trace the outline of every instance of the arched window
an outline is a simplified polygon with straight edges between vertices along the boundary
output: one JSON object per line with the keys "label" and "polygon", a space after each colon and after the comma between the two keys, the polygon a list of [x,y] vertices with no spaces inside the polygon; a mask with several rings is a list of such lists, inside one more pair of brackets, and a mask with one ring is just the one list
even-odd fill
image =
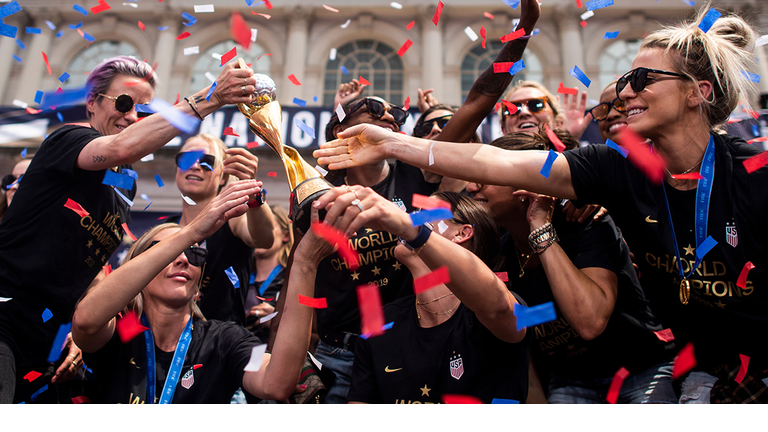
{"label": "arched window", "polygon": [[391,47],[381,42],[373,40],[358,40],[346,44],[337,50],[335,60],[329,60],[326,65],[324,87],[323,106],[332,106],[334,98],[340,84],[362,77],[372,83],[373,91],[367,93],[379,96],[391,103],[397,105],[403,105],[403,64],[401,59]]}
{"label": "arched window", "polygon": [[618,78],[631,69],[631,65],[634,58],[638,53],[641,41],[639,40],[620,40],[609,45],[601,55],[599,60],[600,70],[600,81],[601,89],[606,87],[610,83]]}
{"label": "arched window", "polygon": [[122,41],[109,40],[97,42],[82,50],[74,57],[65,70],[71,76],[60,86],[63,88],[79,88],[85,85],[88,74],[101,62],[109,58],[120,55],[130,56],[135,58],[139,55],[136,47],[129,43]]}
{"label": "arched window", "polygon": [[[461,81],[462,101],[466,98],[471,88],[475,81],[494,61],[504,44],[499,41],[489,41],[487,44],[488,49],[483,49],[481,44],[478,44],[468,52],[463,61],[461,67]],[[528,50],[525,50],[523,55],[524,69],[515,74],[514,81],[523,80],[529,80],[541,83],[543,80],[543,72],[541,62],[535,54]]]}
{"label": "arched window", "polygon": [[[213,82],[206,77],[206,73],[210,72],[214,78],[220,73],[221,55],[225,54],[231,50],[237,44],[232,40],[225,40],[210,47],[196,59],[192,71],[192,78],[190,87],[194,92],[209,85]],[[257,73],[270,74],[271,56],[262,55],[267,52],[261,46],[252,42],[247,52],[242,46],[237,46],[237,57],[242,57],[246,62],[251,64],[250,68]]]}

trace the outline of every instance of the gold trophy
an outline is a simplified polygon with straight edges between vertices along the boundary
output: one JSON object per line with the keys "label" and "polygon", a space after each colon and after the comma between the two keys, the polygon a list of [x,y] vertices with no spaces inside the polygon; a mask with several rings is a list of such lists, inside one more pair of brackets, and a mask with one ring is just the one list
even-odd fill
{"label": "gold trophy", "polygon": [[[252,132],[263,139],[280,157],[285,168],[291,193],[291,204],[290,214],[295,227],[302,233],[306,233],[310,226],[311,203],[333,187],[316,169],[308,164],[299,154],[296,149],[283,144],[280,134],[280,128],[282,116],[281,106],[276,99],[276,87],[273,80],[269,76],[262,74],[252,75],[257,81],[255,95],[255,100],[251,103],[242,103],[238,104],[239,111],[249,119],[249,127]],[[240,68],[246,68],[245,61],[239,57],[238,62]],[[321,220],[325,212],[321,210]]]}

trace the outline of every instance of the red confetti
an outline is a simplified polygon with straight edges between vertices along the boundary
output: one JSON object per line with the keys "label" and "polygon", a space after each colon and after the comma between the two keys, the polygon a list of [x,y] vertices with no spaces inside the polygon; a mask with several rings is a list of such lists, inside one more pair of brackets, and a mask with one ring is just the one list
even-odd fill
{"label": "red confetti", "polygon": [[251,11],[253,15],[259,15],[265,17],[266,19],[270,19],[271,17],[271,15],[261,13],[257,13],[253,11]]}
{"label": "red confetti", "polygon": [[409,38],[401,47],[398,51],[397,54],[402,57],[405,53],[411,46],[413,44],[411,40]]}
{"label": "red confetti", "polygon": [[361,76],[360,75],[359,82],[362,85],[372,85],[372,83],[368,81],[368,80]]}
{"label": "red confetti", "polygon": [[238,44],[242,46],[245,50],[249,49],[251,42],[251,30],[240,13],[236,11],[232,13],[230,21],[230,34],[233,40]]}
{"label": "red confetti", "polygon": [[266,6],[268,10],[273,8],[271,7],[273,7],[270,1],[268,0],[264,0],[265,6]]}
{"label": "red confetti", "polygon": [[221,65],[225,64],[234,58],[237,54],[236,46],[235,46],[228,52],[221,57]]}
{"label": "red confetti", "polygon": [[494,106],[494,107],[493,111],[495,112],[500,110],[501,106],[501,103],[497,102]]}
{"label": "red confetti", "polygon": [[437,26],[439,22],[440,18],[444,5],[442,1],[438,1],[438,4],[436,8],[435,13],[433,17],[432,22]]}
{"label": "red confetti", "polygon": [[414,280],[414,293],[417,294],[428,290],[440,284],[449,283],[450,279],[449,273],[447,267],[443,266],[424,276],[418,278]]}
{"label": "red confetti", "polygon": [[670,176],[674,179],[684,180],[688,180],[693,179],[693,180],[704,179],[704,177],[700,175],[701,174],[697,172],[693,172],[691,173],[675,175]]}
{"label": "red confetti", "polygon": [[447,202],[438,198],[425,196],[420,194],[414,193],[412,197],[412,206],[418,208],[427,209],[444,208],[451,209],[451,205]]}
{"label": "red confetti", "polygon": [[580,0],[576,0],[577,9],[578,8],[582,8],[583,4],[582,6],[582,1]]}
{"label": "red confetti", "polygon": [[30,382],[32,382],[41,376],[42,376],[42,374],[38,372],[34,371],[31,371],[22,378]]}
{"label": "red confetti", "polygon": [[45,52],[42,52],[42,56],[44,60],[44,62],[47,68],[49,75],[52,75],[51,68],[48,61],[48,58]]}
{"label": "red confetti", "polygon": [[29,107],[27,107],[26,110],[27,113],[30,114],[37,114],[41,112],[42,112],[42,110]]}
{"label": "red confetti", "polygon": [[374,284],[369,284],[356,287],[361,320],[361,333],[373,336],[383,334],[382,328],[385,323],[380,292],[378,285]]}
{"label": "red confetti", "polygon": [[255,141],[251,142],[248,142],[246,145],[247,149],[251,149],[259,146],[259,143]]}
{"label": "red confetti", "polygon": [[514,63],[515,62],[499,62],[497,63],[493,63],[494,74],[495,73],[507,73]]}
{"label": "red confetti", "polygon": [[180,99],[180,93],[177,92],[177,97],[174,103],[174,105],[179,103]]}
{"label": "red confetti", "polygon": [[293,84],[298,86],[302,85],[295,76],[296,75],[292,74],[287,77]]}
{"label": "red confetti", "polygon": [[258,57],[257,60],[258,61],[261,57],[266,56],[271,56],[274,54],[272,53],[266,53],[268,54],[263,54]]}
{"label": "red confetti", "polygon": [[82,218],[88,216],[89,212],[84,209],[83,208],[80,204],[73,200],[68,198],[66,204],[65,202],[64,207],[74,211],[76,213]]}
{"label": "red confetti", "polygon": [[587,25],[587,22],[584,20],[583,19],[580,23],[580,24],[584,29]]}
{"label": "red confetti", "polygon": [[316,309],[323,309],[327,308],[327,303],[326,298],[314,298],[306,296],[299,294],[298,297],[299,303]]}
{"label": "red confetti", "polygon": [[123,344],[127,343],[143,332],[148,329],[141,324],[138,317],[134,311],[129,311],[124,317],[117,320],[115,326],[117,332]]}
{"label": "red confetti", "polygon": [[74,405],[75,404],[90,403],[90,401],[88,397],[86,396],[79,396],[71,398],[71,399]]}
{"label": "red confetti", "polygon": [[322,6],[327,10],[338,14],[339,10],[331,7],[324,4]]}
{"label": "red confetti", "polygon": [[517,39],[525,35],[525,30],[521,28],[515,31],[503,36],[500,38],[501,42],[505,43],[509,41]]}
{"label": "red confetti", "polygon": [[103,266],[103,271],[105,275],[106,276],[107,276],[113,271],[111,265],[112,264],[108,264],[108,265]]}
{"label": "red confetti", "polygon": [[760,137],[749,140],[748,139],[747,143],[752,144],[758,142],[764,142],[768,141],[768,137]]}
{"label": "red confetti", "polygon": [[688,343],[678,354],[673,367],[673,380],[685,374],[695,367],[697,363],[694,352],[694,348],[692,343]]}
{"label": "red confetti", "polygon": [[606,398],[606,401],[611,404],[615,404],[619,396],[620,390],[622,385],[624,381],[629,375],[629,371],[625,368],[621,367],[615,374],[608,390]]}
{"label": "red confetti", "polygon": [[494,274],[503,282],[508,282],[508,273],[506,272],[495,272]]}
{"label": "red confetti", "polygon": [[415,24],[415,21],[411,21],[406,27],[407,30],[409,30],[413,28]]}
{"label": "red confetti", "polygon": [[131,239],[135,242],[137,239],[129,229],[126,223],[122,223],[122,226],[126,234],[128,234]]}
{"label": "red confetti", "polygon": [[506,100],[502,100],[503,105],[506,107],[510,114],[510,115],[514,115],[518,110],[517,106]]}
{"label": "red confetti", "polygon": [[404,110],[408,111],[410,107],[410,97],[408,96],[405,101],[403,106]]}
{"label": "red confetti", "polygon": [[478,398],[473,396],[452,394],[444,394],[441,398],[444,404],[482,404],[482,401]]}
{"label": "red confetti", "polygon": [[200,364],[196,364],[192,366],[192,370],[195,370],[202,367],[204,365]]}
{"label": "red confetti", "polygon": [[163,220],[168,218],[170,216],[160,216],[162,217],[158,217],[157,220]]}
{"label": "red confetti", "polygon": [[494,15],[488,12],[484,12],[483,15],[487,18],[491,20],[494,20]]}
{"label": "red confetti", "polygon": [[555,148],[557,152],[565,151],[566,147],[555,133],[551,130],[547,124],[545,124],[545,129],[547,136]]}
{"label": "red confetti", "polygon": [[563,94],[578,95],[578,88],[574,88],[564,87],[562,82],[560,82],[557,91],[557,93]]}
{"label": "red confetti", "polygon": [[192,35],[188,32],[186,31],[178,35],[176,39],[178,40],[182,40]]}
{"label": "red confetti", "polygon": [[256,298],[262,301],[266,301],[267,302],[275,300],[275,298],[264,298],[257,296],[256,297]]}
{"label": "red confetti", "polygon": [[760,114],[751,108],[752,107],[747,107],[745,110],[745,112],[755,119],[758,119],[759,115]]}
{"label": "red confetti", "polygon": [[348,268],[354,271],[359,267],[358,263],[359,259],[358,255],[349,245],[348,238],[340,231],[330,225],[319,222],[312,222],[312,229],[315,233],[317,235],[325,240],[330,244],[338,248],[338,253],[347,263]]}
{"label": "red confetti", "polygon": [[98,0],[98,2],[99,6],[95,6],[90,9],[93,14],[97,14],[106,10],[112,9],[110,8],[112,7],[108,5],[105,0]]}
{"label": "red confetti", "polygon": [[746,285],[748,274],[750,270],[755,268],[754,264],[750,262],[747,262],[743,267],[737,280],[736,285],[739,287],[746,289]]}
{"label": "red confetti", "polygon": [[665,167],[665,163],[657,154],[650,151],[650,146],[644,142],[642,138],[628,128],[623,128],[620,132],[617,142],[629,151],[628,159],[634,164],[655,184],[661,184]]}
{"label": "red confetti", "polygon": [[145,26],[143,22],[139,20],[138,23],[138,27],[142,30],[140,31],[145,31]]}
{"label": "red confetti", "polygon": [[762,167],[768,163],[768,152],[763,152],[749,158],[743,162],[743,164],[747,172],[747,173],[751,173]]}
{"label": "red confetti", "polygon": [[277,172],[271,171],[267,173],[267,176],[270,177],[277,177]]}
{"label": "red confetti", "polygon": [[671,329],[662,329],[664,330],[656,331],[654,333],[658,339],[664,342],[670,342],[674,340],[675,340],[675,338]]}
{"label": "red confetti", "polygon": [[741,362],[741,367],[735,379],[736,383],[741,383],[745,377],[747,373],[750,360],[750,357],[739,353],[739,355]]}
{"label": "red confetti", "polygon": [[234,130],[232,127],[226,127],[223,132],[222,135],[227,136],[232,136],[239,137],[239,136]]}
{"label": "red confetti", "polygon": [[482,48],[485,49],[486,49],[486,40],[487,34],[486,30],[484,26],[481,26],[480,33],[480,35],[482,39]]}

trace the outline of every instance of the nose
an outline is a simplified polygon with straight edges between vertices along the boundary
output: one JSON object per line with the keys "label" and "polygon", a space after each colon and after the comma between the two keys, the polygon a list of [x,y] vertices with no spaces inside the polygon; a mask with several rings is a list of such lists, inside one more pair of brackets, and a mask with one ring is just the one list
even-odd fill
{"label": "nose", "polygon": [[189,262],[184,252],[181,252],[174,261],[174,265],[185,268],[189,266]]}
{"label": "nose", "polygon": [[134,106],[128,113],[124,114],[124,118],[128,123],[132,125],[138,121],[138,116]]}
{"label": "nose", "polygon": [[471,194],[473,194],[479,191],[480,189],[477,183],[473,182],[469,182],[466,187],[466,191]]}
{"label": "nose", "polygon": [[[622,100],[626,101],[630,98],[635,98],[636,94],[632,88],[631,84],[627,83],[627,85],[619,92],[617,96]],[[618,82],[617,85],[618,87]]]}

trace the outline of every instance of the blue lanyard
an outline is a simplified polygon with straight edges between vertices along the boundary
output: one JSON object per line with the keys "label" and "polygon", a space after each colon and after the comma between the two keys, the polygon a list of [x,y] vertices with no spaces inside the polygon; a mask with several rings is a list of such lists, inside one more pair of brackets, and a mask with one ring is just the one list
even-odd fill
{"label": "blue lanyard", "polygon": [[271,272],[268,276],[262,283],[259,288],[259,296],[263,296],[266,290],[275,278],[283,268],[279,263]]}
{"label": "blue lanyard", "polygon": [[662,186],[668,218],[678,265],[679,274],[681,282],[691,277],[693,273],[698,267],[703,259],[703,257],[710,248],[702,248],[702,244],[708,239],[706,234],[707,230],[709,206],[713,181],[715,157],[713,137],[710,134],[710,139],[703,158],[700,173],[701,177],[698,181],[696,197],[695,212],[696,259],[687,276],[684,274],[673,222],[664,185]]}
{"label": "blue lanyard", "polygon": [[[189,345],[191,339],[192,321],[194,319],[190,318],[178,341],[168,374],[164,386],[163,391],[159,400],[159,404],[167,404],[171,403]],[[156,380],[155,357],[154,351],[155,347],[153,335],[146,316],[142,315],[142,324],[148,328],[144,333],[147,357],[147,397],[148,403],[155,404],[155,384]]]}

